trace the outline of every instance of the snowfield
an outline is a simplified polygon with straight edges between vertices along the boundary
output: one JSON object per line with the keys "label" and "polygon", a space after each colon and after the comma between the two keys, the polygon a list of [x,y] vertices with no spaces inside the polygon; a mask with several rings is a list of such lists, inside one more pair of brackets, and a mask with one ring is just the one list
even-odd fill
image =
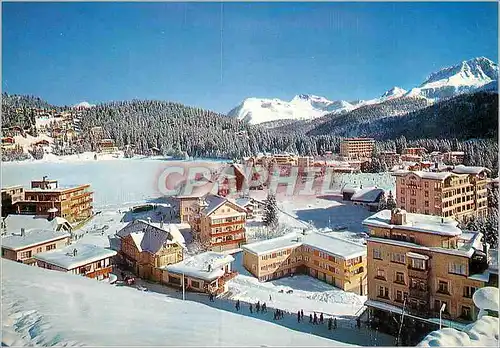
{"label": "snowfield", "polygon": [[145,293],[132,288],[114,286],[74,275],[27,266],[2,259],[2,346],[36,345],[99,346],[153,346],[261,346],[265,345],[282,346],[337,346],[343,343],[296,331],[253,317],[236,314],[194,302],[181,300],[154,293]]}

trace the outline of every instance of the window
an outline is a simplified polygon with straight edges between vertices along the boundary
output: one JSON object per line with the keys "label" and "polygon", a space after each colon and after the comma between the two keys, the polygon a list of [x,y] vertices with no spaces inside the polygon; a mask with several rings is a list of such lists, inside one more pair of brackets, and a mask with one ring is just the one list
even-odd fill
{"label": "window", "polygon": [[382,260],[382,255],[381,250],[377,249],[374,249],[373,252],[373,258],[376,259]]}
{"label": "window", "polygon": [[405,280],[404,273],[400,272],[396,272],[395,282],[397,283],[404,284],[405,284]]}
{"label": "window", "polygon": [[337,259],[336,261],[335,257],[331,256],[328,256],[328,260],[332,262],[337,263]]}
{"label": "window", "polygon": [[403,197],[401,197],[401,203],[405,203],[405,198]]}
{"label": "window", "polygon": [[444,294],[449,294],[449,290],[448,283],[447,281],[443,281],[439,280],[438,285],[438,290],[437,292]]}
{"label": "window", "polygon": [[472,319],[471,314],[471,308],[467,306],[461,306],[461,317],[465,319],[470,320]]}
{"label": "window", "polygon": [[53,244],[47,245],[46,247],[46,251],[47,251],[51,250],[56,249],[56,245],[55,243]]}
{"label": "window", "polygon": [[309,257],[308,256],[304,256],[304,261],[308,262],[309,261]]}
{"label": "window", "polygon": [[200,282],[196,281],[191,280],[193,281],[191,281],[191,286],[195,288],[200,288]]}
{"label": "window", "polygon": [[399,290],[396,291],[395,301],[399,302],[403,302],[403,292]]}
{"label": "window", "polygon": [[170,283],[180,285],[181,283],[181,279],[177,277],[169,276],[169,281]]}
{"label": "window", "polygon": [[473,295],[477,289],[477,288],[469,286],[464,286],[463,291],[463,297],[468,298],[472,298]]}
{"label": "window", "polygon": [[451,262],[449,264],[449,273],[453,274],[466,275],[466,265],[464,264],[459,264]]}
{"label": "window", "polygon": [[387,287],[379,286],[379,297],[385,298],[389,298],[389,289]]}
{"label": "window", "polygon": [[411,260],[410,265],[411,263],[411,268],[416,269],[425,270],[425,261],[421,259],[409,259]]}
{"label": "window", "polygon": [[402,263],[404,264],[406,262],[405,257],[405,255],[400,253],[392,253],[391,256],[391,261],[394,262],[398,263]]}
{"label": "window", "polygon": [[410,203],[411,205],[415,205],[416,204],[416,200],[414,199],[410,199]]}
{"label": "window", "polygon": [[377,269],[377,273],[376,277],[377,279],[381,279],[385,280],[385,271],[382,269]]}
{"label": "window", "polygon": [[443,313],[449,314],[447,313],[449,313],[448,309],[449,307],[447,302],[445,301],[441,301],[436,299],[434,302],[434,311],[439,312],[443,303],[445,306]]}
{"label": "window", "polygon": [[427,188],[428,188],[428,182],[424,182],[424,187]]}
{"label": "window", "polygon": [[335,267],[329,265],[328,268],[329,271],[333,273],[335,273]]}
{"label": "window", "polygon": [[429,207],[429,202],[427,201],[425,201],[424,204],[425,207]]}
{"label": "window", "polygon": [[256,265],[254,264],[252,264],[252,270],[255,271],[256,269]]}
{"label": "window", "polygon": [[21,256],[20,254],[21,259],[31,258],[30,257],[32,256],[32,252],[31,250],[29,251],[21,252]]}
{"label": "window", "polygon": [[43,248],[42,250],[42,247],[38,247],[36,251],[38,253],[42,252]]}

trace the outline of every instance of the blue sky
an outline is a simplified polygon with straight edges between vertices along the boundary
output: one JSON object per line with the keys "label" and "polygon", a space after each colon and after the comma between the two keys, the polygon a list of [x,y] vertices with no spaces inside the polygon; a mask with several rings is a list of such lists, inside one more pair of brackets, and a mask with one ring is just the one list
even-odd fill
{"label": "blue sky", "polygon": [[296,94],[314,94],[337,100],[366,99],[376,97],[395,85],[408,89],[422,83],[431,72],[477,56],[485,56],[498,63],[498,3],[210,3],[8,3],[2,2],[2,89],[10,93],[38,95],[51,103],[71,105],[84,100],[93,103],[137,98],[169,100],[226,113],[247,97],[265,97],[289,100]]}

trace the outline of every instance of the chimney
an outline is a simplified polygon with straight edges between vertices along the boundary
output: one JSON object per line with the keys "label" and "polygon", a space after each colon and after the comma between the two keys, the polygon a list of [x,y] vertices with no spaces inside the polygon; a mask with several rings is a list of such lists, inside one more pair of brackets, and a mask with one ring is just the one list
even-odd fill
{"label": "chimney", "polygon": [[398,208],[396,208],[391,211],[391,224],[396,225],[405,225],[406,223],[406,211]]}
{"label": "chimney", "polygon": [[25,228],[21,228],[21,236],[24,237],[25,235]]}

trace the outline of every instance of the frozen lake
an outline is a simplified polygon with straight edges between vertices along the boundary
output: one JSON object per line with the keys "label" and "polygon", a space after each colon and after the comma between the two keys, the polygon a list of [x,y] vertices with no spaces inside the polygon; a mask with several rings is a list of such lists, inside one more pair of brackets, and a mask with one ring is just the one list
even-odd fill
{"label": "frozen lake", "polygon": [[[94,192],[94,209],[102,209],[157,198],[161,196],[158,186],[158,179],[163,171],[168,167],[180,165],[187,165],[217,166],[221,161],[202,160],[196,161],[175,161],[152,159],[115,159],[117,160],[57,162],[30,162],[2,163],[2,187],[17,185],[29,186],[31,180],[40,179],[44,176],[58,180],[61,186],[90,183]],[[342,174],[337,176],[336,185],[338,189],[346,183],[361,184],[366,187],[376,185],[387,190],[394,190],[395,180],[389,173],[377,174],[362,173],[364,174]]]}

